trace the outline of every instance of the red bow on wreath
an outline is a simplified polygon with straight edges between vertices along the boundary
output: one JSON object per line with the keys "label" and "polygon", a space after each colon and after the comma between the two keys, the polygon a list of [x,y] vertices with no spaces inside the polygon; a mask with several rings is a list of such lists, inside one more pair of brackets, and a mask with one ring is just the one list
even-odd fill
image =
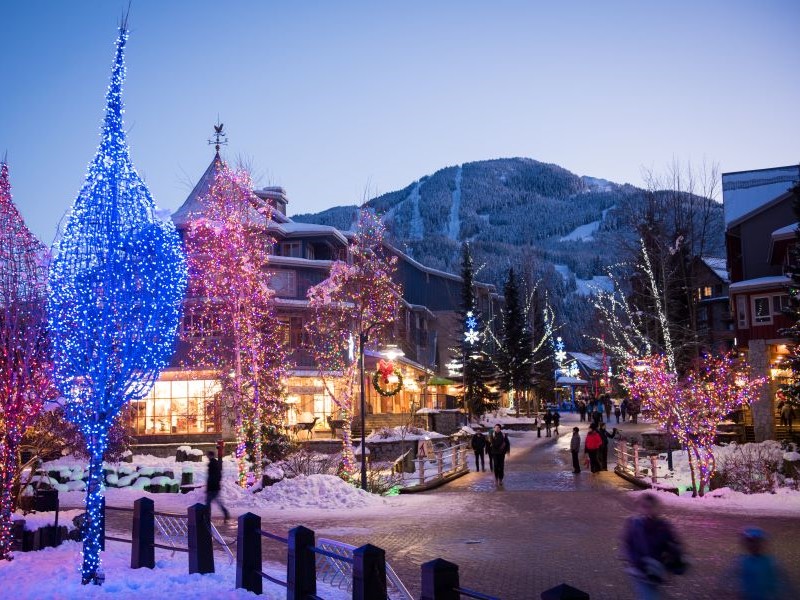
{"label": "red bow on wreath", "polygon": [[394,372],[394,363],[387,361],[381,360],[378,361],[377,368],[381,376],[381,378],[384,384],[388,383],[390,374],[391,376]]}

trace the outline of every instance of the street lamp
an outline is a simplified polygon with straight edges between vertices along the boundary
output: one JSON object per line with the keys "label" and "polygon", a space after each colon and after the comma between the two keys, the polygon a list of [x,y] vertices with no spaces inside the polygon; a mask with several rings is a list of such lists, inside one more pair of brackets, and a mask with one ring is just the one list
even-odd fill
{"label": "street lamp", "polygon": [[[360,461],[361,473],[361,488],[367,491],[367,478],[366,455],[365,439],[366,421],[366,401],[364,379],[365,374],[364,361],[364,346],[368,338],[368,332],[364,331],[359,334],[359,360],[360,382],[360,401],[361,423]],[[401,357],[405,354],[398,346],[392,344],[385,347],[380,353],[385,356],[391,361]]]}

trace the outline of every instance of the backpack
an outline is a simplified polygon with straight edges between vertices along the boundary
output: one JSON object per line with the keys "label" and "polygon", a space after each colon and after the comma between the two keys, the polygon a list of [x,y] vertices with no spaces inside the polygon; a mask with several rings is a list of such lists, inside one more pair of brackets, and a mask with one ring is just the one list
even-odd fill
{"label": "backpack", "polygon": [[602,445],[602,439],[599,433],[595,431],[591,431],[587,436],[585,444],[588,451],[598,450]]}

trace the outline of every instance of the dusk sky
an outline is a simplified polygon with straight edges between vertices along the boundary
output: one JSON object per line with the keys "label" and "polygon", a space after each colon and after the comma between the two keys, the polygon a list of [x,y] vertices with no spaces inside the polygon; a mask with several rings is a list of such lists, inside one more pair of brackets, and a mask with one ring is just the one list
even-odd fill
{"label": "dusk sky", "polygon": [[[249,162],[258,185],[282,185],[288,191],[290,214],[361,202],[364,196],[396,190],[445,166],[490,158],[523,156],[560,165],[576,173],[642,185],[642,168],[662,170],[674,159],[716,162],[723,172],[795,164],[800,160],[800,1],[619,2],[338,2],[174,1],[134,0],[131,10],[125,100],[132,159],[161,208],[177,209],[214,154],[207,142],[218,114],[230,138],[225,157]],[[97,146],[119,17],[127,1],[1,1],[0,6],[0,54],[3,68],[0,89],[0,156],[7,151],[15,200],[34,233],[50,244],[58,223],[72,205]]]}

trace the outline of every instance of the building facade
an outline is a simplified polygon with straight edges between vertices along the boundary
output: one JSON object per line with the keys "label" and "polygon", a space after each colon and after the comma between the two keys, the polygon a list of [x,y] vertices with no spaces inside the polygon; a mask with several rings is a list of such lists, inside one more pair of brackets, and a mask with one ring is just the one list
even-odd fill
{"label": "building facade", "polygon": [[787,352],[788,340],[782,331],[792,323],[782,310],[788,305],[788,287],[790,279],[785,273],[789,250],[796,241],[797,222],[793,210],[793,196],[788,190],[800,180],[800,169],[796,166],[723,174],[723,198],[725,205],[727,262],[730,276],[729,295],[737,349],[747,361],[754,375],[766,377],[768,382],[757,399],[745,412],[746,424],[752,427],[754,440],[771,439],[783,435],[776,411],[776,396],[780,386],[788,382],[789,372],[783,365]]}
{"label": "building facade", "polygon": [[[329,430],[329,420],[339,420],[339,412],[307,347],[305,324],[309,317],[306,295],[309,288],[326,279],[334,261],[348,260],[350,234],[329,226],[293,222],[286,214],[288,201],[285,191],[279,186],[253,190],[255,195],[272,213],[264,233],[275,240],[266,269],[268,284],[275,293],[275,311],[281,327],[283,341],[289,351],[290,371],[284,386],[288,408],[287,425],[314,422],[313,430]],[[454,324],[458,321],[461,280],[459,276],[426,267],[397,248],[386,243],[386,252],[397,257],[396,279],[403,289],[398,316],[390,339],[404,354],[394,362],[403,377],[403,389],[395,396],[381,396],[372,388],[371,375],[381,357],[376,348],[365,351],[365,383],[367,414],[376,423],[391,424],[392,418],[379,419],[377,415],[391,415],[398,422],[408,419],[420,408],[453,408],[458,391],[454,382],[443,377],[447,373],[448,349],[456,345]],[[220,402],[219,385],[213,372],[194,370],[188,362],[192,328],[191,298],[187,298],[180,340],[173,364],[165,370],[147,397],[131,407],[131,429],[139,444],[170,443],[208,443],[218,438],[234,438],[234,414]],[[218,153],[183,204],[173,215],[174,224],[182,234],[192,221],[203,214],[202,202],[223,163]],[[476,283],[479,308],[487,322],[492,322],[499,309],[501,300],[493,285]]]}

